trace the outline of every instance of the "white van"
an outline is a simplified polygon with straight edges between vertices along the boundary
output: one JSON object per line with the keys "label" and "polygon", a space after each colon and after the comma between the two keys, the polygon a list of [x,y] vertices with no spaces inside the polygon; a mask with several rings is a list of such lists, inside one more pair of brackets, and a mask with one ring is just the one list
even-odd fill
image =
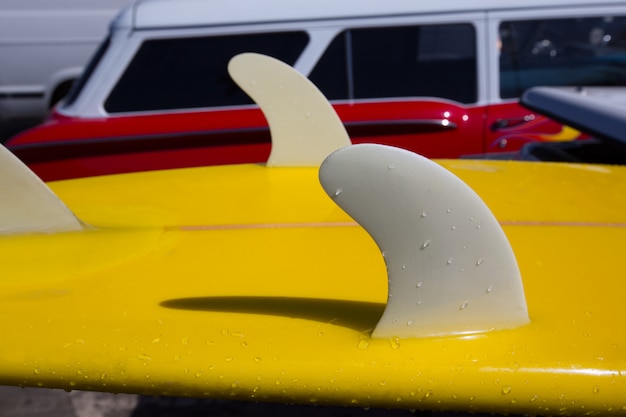
{"label": "white van", "polygon": [[8,119],[21,118],[43,119],[50,107],[67,93],[73,81],[79,77],[83,67],[106,34],[110,21],[129,0],[0,0],[0,123]]}
{"label": "white van", "polygon": [[580,134],[519,105],[519,96],[533,86],[605,86],[626,85],[626,0],[437,0],[137,0],[112,22],[110,33],[73,89],[43,125],[11,138],[6,145],[40,175],[48,180],[80,176],[184,166],[264,161],[269,151],[269,132],[260,111],[227,75],[227,62],[240,52],[258,52],[278,58],[310,78],[330,100],[354,142],[373,142],[397,146],[434,158],[450,158],[487,153],[515,151],[530,141],[572,140]]}

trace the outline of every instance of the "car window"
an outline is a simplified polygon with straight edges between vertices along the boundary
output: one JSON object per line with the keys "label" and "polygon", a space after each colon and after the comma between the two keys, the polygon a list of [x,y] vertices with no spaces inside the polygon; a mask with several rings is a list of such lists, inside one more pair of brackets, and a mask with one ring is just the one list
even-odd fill
{"label": "car window", "polygon": [[352,99],[429,96],[445,98],[463,103],[471,103],[477,100],[476,36],[474,27],[470,24],[448,24],[411,26],[349,29],[336,37],[311,73],[310,78],[329,99]]}
{"label": "car window", "polygon": [[500,69],[500,94],[502,98],[517,98],[528,88],[539,85],[546,86],[607,86],[626,85],[626,17],[620,16],[512,21],[502,22],[499,27],[501,48],[499,61]]}
{"label": "car window", "polygon": [[227,63],[234,56],[243,52],[256,52],[272,56],[293,66],[308,42],[308,35],[304,32],[283,32],[279,33],[164,39],[158,39],[145,41],[115,86],[105,102],[105,109],[110,113],[236,105],[253,103],[248,96],[232,81],[227,72]]}

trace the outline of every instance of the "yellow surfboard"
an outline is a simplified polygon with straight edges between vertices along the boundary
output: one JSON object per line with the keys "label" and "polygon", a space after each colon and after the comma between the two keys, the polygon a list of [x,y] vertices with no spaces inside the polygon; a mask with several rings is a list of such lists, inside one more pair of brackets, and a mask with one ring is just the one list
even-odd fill
{"label": "yellow surfboard", "polygon": [[[140,173],[48,183],[52,193],[27,174],[2,175],[3,206],[14,205],[2,214],[0,298],[0,384],[146,394],[413,409],[542,414],[626,414],[626,320],[621,308],[626,288],[622,273],[626,268],[626,167],[491,161],[430,161],[405,151],[376,145],[330,146],[322,167],[283,164],[224,166]],[[245,56],[241,62],[258,64],[279,65],[257,56]],[[23,198],[30,212],[16,198],[27,190],[36,200]],[[320,109],[319,118],[331,123]]]}

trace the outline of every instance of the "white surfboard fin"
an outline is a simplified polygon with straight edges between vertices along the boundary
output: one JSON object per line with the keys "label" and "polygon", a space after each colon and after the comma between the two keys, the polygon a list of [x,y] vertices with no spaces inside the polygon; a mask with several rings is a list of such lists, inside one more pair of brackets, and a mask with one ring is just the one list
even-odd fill
{"label": "white surfboard fin", "polygon": [[351,143],[343,124],[330,104],[314,84],[290,66],[274,58],[254,53],[246,53],[235,56],[229,63],[228,70],[231,77],[260,107],[269,124],[272,141],[272,149],[266,166],[319,166],[325,157],[334,151]]}
{"label": "white surfboard fin", "polygon": [[320,182],[329,196],[368,231],[383,254],[387,268],[389,283],[388,303],[372,337],[419,337],[473,333],[517,327],[529,322],[521,277],[511,246],[495,217],[476,193],[460,179],[436,163],[411,152],[387,146],[366,144],[346,147],[330,155],[320,167]]}
{"label": "white surfboard fin", "polygon": [[6,148],[0,145],[0,234],[35,233],[47,233],[82,230],[84,225],[47,186],[44,182]]}

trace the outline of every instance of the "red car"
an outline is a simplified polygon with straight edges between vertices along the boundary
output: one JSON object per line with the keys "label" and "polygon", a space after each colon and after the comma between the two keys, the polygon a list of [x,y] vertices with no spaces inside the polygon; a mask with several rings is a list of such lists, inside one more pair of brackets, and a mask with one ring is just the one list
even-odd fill
{"label": "red car", "polygon": [[110,33],[73,90],[42,125],[10,139],[6,145],[45,180],[188,166],[265,161],[269,152],[269,131],[261,113],[227,76],[227,61],[237,53],[253,51],[277,57],[308,76],[331,101],[354,142],[374,142],[402,147],[433,158],[449,158],[493,152],[513,152],[532,140],[572,140],[579,134],[518,105],[518,97],[529,87],[540,85],[626,85],[626,47],[620,35],[626,28],[626,3],[610,0],[602,8],[581,1],[533,0],[498,3],[496,14],[488,2],[419,2],[393,1],[364,3],[356,1],[306,0],[301,7],[278,7],[236,8],[237,0],[209,2],[185,0],[143,0],[128,8],[112,23]]}

